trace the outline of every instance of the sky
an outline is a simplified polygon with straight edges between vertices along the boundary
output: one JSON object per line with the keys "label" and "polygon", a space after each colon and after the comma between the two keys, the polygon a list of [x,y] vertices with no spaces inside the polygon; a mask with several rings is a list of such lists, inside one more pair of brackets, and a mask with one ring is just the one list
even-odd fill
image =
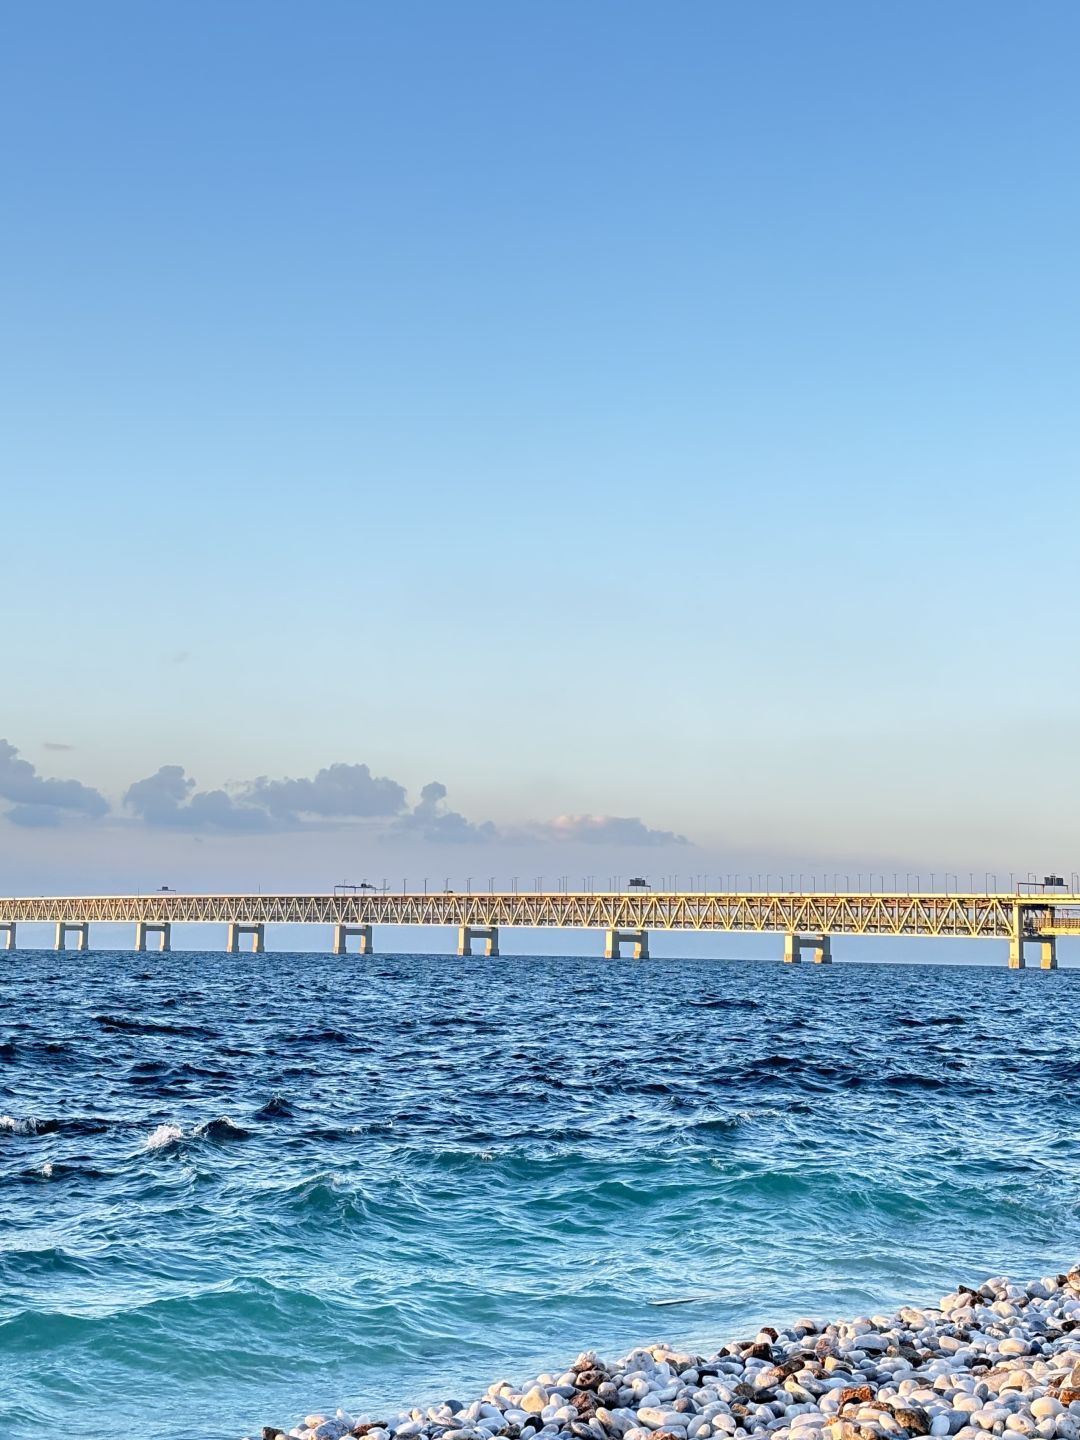
{"label": "sky", "polygon": [[738,876],[974,875],[1080,870],[1080,670],[1076,663],[1080,431],[1080,95],[1075,80],[1080,14],[1072,3],[643,3],[639,0],[525,3],[52,2],[0,14],[0,583],[5,598],[0,687],[0,887],[10,894],[149,887],[322,889],[341,879],[604,883],[631,874],[716,886]]}

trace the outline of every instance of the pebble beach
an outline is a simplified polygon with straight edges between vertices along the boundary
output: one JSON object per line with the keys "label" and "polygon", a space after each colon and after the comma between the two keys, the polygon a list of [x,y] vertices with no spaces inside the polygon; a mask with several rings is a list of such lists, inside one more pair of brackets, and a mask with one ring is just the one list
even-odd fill
{"label": "pebble beach", "polygon": [[976,1287],[961,1285],[932,1306],[903,1306],[895,1312],[831,1322],[805,1316],[781,1329],[768,1326],[707,1356],[658,1345],[637,1349],[612,1364],[587,1351],[563,1371],[542,1374],[522,1388],[500,1379],[469,1404],[454,1400],[388,1415],[311,1414],[289,1431],[267,1424],[260,1440],[340,1440],[349,1435],[375,1440],[698,1440],[770,1436],[772,1440],[887,1440],[926,1435],[981,1440],[989,1436],[1035,1436],[1042,1440],[1077,1440],[1080,1435],[1080,1273],[1080,1267],[1020,1286],[998,1276]]}

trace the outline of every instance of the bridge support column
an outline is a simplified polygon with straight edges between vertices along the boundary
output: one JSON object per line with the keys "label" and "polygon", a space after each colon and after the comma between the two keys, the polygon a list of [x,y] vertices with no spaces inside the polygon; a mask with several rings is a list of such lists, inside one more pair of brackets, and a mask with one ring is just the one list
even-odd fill
{"label": "bridge support column", "polygon": [[1026,968],[1025,955],[1024,951],[1025,937],[1023,925],[1023,912],[1019,906],[1013,906],[1013,916],[1012,931],[1009,941],[1008,969],[1017,970]]}
{"label": "bridge support column", "polygon": [[831,936],[827,934],[813,935],[803,935],[795,933],[789,933],[785,935],[784,963],[797,964],[801,962],[803,950],[812,950],[815,964],[832,964],[831,943]]}
{"label": "bridge support column", "polygon": [[338,923],[335,927],[333,954],[338,955],[348,954],[348,939],[356,936],[359,940],[358,955],[369,955],[373,954],[372,927],[369,923],[353,926]]}
{"label": "bridge support column", "polygon": [[149,934],[157,934],[159,938],[158,949],[163,952],[171,951],[171,922],[136,921],[136,939],[135,948],[137,952],[143,952],[147,950],[147,938]]}
{"label": "bridge support column", "polygon": [[241,936],[247,934],[252,935],[252,953],[264,954],[264,925],[260,923],[252,924],[244,924],[237,922],[230,922],[228,929],[228,953],[233,954],[239,953]]}
{"label": "bridge support column", "polygon": [[5,938],[4,944],[3,948],[9,951],[16,949],[16,922],[14,921],[0,923],[0,932]]}
{"label": "bridge support column", "polygon": [[1041,953],[1040,968],[1044,970],[1056,970],[1058,966],[1056,952],[1056,937],[1042,937],[1040,942]]}
{"label": "bridge support column", "polygon": [[484,954],[489,957],[499,957],[498,930],[497,926],[486,927],[463,925],[459,927],[457,952],[459,956],[472,956],[472,941],[480,940],[485,942]]}
{"label": "bridge support column", "polygon": [[69,934],[75,934],[78,938],[75,948],[79,951],[84,951],[88,950],[89,930],[89,922],[69,922],[59,921],[56,926],[56,944],[55,948],[59,951],[64,951],[67,947],[66,941]]}
{"label": "bridge support column", "polygon": [[621,930],[612,928],[607,930],[604,956],[607,960],[621,958],[621,945],[625,943],[633,946],[633,959],[649,959],[649,938],[647,930]]}

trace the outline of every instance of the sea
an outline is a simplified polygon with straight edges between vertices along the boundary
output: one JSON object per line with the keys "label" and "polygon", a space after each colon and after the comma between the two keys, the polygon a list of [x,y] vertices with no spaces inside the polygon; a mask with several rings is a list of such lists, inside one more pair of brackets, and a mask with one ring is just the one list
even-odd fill
{"label": "sea", "polygon": [[3,956],[0,989],[0,1437],[231,1440],[340,1406],[377,1418],[410,1404],[474,1397],[498,1377],[520,1382],[592,1348],[610,1357],[659,1339],[706,1352],[769,1321],[864,1315],[1002,1273],[1029,1280],[1080,1261],[1080,971],[1016,972],[986,965],[784,965],[760,961],[569,958],[17,951]]}

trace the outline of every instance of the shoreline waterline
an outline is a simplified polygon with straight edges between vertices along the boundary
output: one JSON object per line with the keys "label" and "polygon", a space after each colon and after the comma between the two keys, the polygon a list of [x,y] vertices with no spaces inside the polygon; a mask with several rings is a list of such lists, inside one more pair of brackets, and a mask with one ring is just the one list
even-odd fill
{"label": "shoreline waterline", "polygon": [[892,1311],[830,1322],[803,1316],[779,1329],[770,1325],[707,1356],[660,1343],[635,1349],[614,1363],[586,1351],[562,1372],[543,1372],[520,1389],[500,1379],[469,1404],[453,1400],[401,1410],[395,1415],[311,1413],[290,1430],[264,1424],[261,1440],[475,1440],[791,1440],[909,1440],[924,1435],[961,1440],[1022,1440],[1080,1440],[1080,1270],[1079,1266],[1020,1285],[998,1275],[977,1286],[961,1284],[934,1305],[904,1305]]}

